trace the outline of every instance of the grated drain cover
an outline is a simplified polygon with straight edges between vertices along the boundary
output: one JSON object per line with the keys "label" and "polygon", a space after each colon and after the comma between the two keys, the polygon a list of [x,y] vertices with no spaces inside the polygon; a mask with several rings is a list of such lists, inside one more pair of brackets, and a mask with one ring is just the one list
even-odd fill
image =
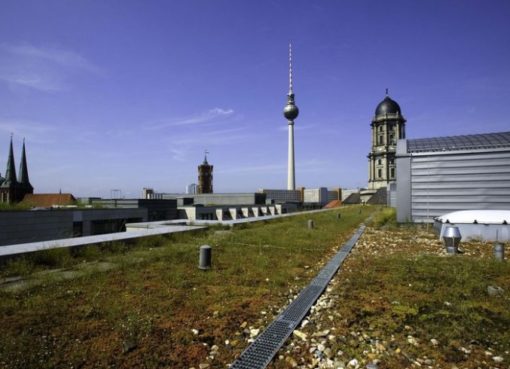
{"label": "grated drain cover", "polygon": [[230,367],[232,369],[264,369],[270,362],[310,309],[320,296],[344,260],[352,249],[366,227],[362,224],[356,232],[343,246],[340,250],[321,270],[308,286],[304,288],[296,298],[267,328],[237,359]]}

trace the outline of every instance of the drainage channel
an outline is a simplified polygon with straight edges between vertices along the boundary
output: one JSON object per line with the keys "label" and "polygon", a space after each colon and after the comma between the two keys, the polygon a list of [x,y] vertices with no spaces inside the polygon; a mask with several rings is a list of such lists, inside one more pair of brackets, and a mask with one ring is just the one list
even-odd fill
{"label": "drainage channel", "polygon": [[342,247],[338,252],[321,270],[308,286],[303,289],[298,296],[267,328],[238,358],[230,367],[230,369],[264,369],[270,362],[288,338],[307,314],[312,306],[317,300],[323,292],[330,281],[354,246],[365,229],[365,225],[361,225],[356,232]]}

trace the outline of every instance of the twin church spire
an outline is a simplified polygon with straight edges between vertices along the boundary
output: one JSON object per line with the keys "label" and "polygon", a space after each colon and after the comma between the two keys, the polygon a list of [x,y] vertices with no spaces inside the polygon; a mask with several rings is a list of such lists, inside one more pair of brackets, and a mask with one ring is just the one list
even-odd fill
{"label": "twin church spire", "polygon": [[21,201],[26,194],[33,193],[33,187],[30,182],[29,178],[27,162],[26,156],[25,141],[23,143],[20,165],[18,175],[17,177],[16,172],[13,148],[13,139],[11,134],[11,136],[9,151],[5,175],[5,179],[0,176],[0,203],[13,203]]}
{"label": "twin church spire", "polygon": [[8,157],[6,171],[5,175],[5,179],[1,185],[3,187],[8,187],[16,184],[17,183],[15,166],[14,160],[13,149],[12,134],[11,136],[10,147]]}
{"label": "twin church spire", "polygon": [[26,157],[25,142],[25,140],[23,140],[21,159],[19,173],[19,182],[24,188],[29,189],[31,194],[33,192],[33,188],[29,180],[28,169]]}

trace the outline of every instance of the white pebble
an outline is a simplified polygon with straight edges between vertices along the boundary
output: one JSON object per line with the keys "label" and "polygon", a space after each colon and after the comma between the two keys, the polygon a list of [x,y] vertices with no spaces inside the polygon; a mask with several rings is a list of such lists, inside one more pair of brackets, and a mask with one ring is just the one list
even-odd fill
{"label": "white pebble", "polygon": [[357,368],[359,367],[359,363],[357,359],[353,359],[349,361],[348,366],[348,367],[352,367]]}
{"label": "white pebble", "polygon": [[503,360],[503,357],[499,356],[494,356],[493,359],[496,363],[500,363],[503,362],[504,358]]}

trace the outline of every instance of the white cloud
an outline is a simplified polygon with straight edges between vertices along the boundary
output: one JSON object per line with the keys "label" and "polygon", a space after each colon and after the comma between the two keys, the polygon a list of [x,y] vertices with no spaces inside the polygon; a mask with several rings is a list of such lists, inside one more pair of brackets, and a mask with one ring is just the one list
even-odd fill
{"label": "white cloud", "polygon": [[26,72],[19,73],[11,72],[4,72],[0,69],[0,79],[8,83],[12,86],[20,86],[32,88],[32,89],[47,92],[52,92],[56,91],[65,90],[66,86],[60,78],[56,78],[56,76],[31,74]]}
{"label": "white cloud", "polygon": [[0,48],[8,52],[8,53],[32,59],[44,59],[66,67],[80,68],[95,72],[100,72],[99,68],[95,66],[83,57],[75,52],[54,48],[39,48],[28,44],[18,45],[7,45],[3,44]]}
{"label": "white cloud", "polygon": [[214,108],[202,113],[187,117],[178,119],[174,119],[163,121],[159,121],[152,124],[147,125],[147,129],[163,129],[161,128],[180,126],[201,124],[205,123],[221,121],[230,118],[234,115],[234,109],[225,109],[216,107]]}
{"label": "white cloud", "polygon": [[175,136],[168,140],[165,145],[169,147],[171,157],[175,160],[180,161],[187,161],[192,155],[192,153],[200,152],[206,149],[227,144],[232,144],[232,142],[240,143],[251,137],[247,134],[245,127],[236,127],[236,128],[213,130],[194,132],[193,134],[187,133],[179,136]]}
{"label": "white cloud", "polygon": [[196,132],[192,134],[186,134],[180,137],[175,138],[171,140],[171,143],[175,145],[213,144],[217,145],[220,144],[236,142],[238,143],[243,140],[249,137],[246,133],[246,127],[237,127],[234,128]]}
{"label": "white cloud", "polygon": [[8,134],[12,134],[16,137],[22,137],[27,139],[25,140],[35,143],[42,143],[46,144],[55,142],[53,135],[55,128],[53,125],[38,122],[21,120],[4,119],[0,118],[0,130]]}
{"label": "white cloud", "polygon": [[0,44],[0,79],[7,83],[13,88],[20,86],[29,88],[45,92],[53,92],[67,89],[68,85],[67,81],[72,73],[78,71],[84,71],[101,75],[102,71],[82,56],[74,52],[56,48],[50,48],[38,47],[28,44],[16,45]]}
{"label": "white cloud", "polygon": [[187,158],[188,151],[176,148],[171,148],[170,151],[173,159],[177,161],[185,161]]}

